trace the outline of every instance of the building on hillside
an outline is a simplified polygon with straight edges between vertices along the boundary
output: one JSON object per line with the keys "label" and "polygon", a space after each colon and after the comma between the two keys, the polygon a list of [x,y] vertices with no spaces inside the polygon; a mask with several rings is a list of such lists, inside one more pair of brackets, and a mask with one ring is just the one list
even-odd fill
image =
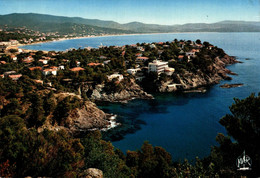
{"label": "building on hillside", "polygon": [[168,68],[168,62],[164,62],[156,60],[154,60],[154,61],[148,64],[148,72],[155,72],[160,73],[164,72],[164,70],[167,66]]}
{"label": "building on hillside", "polygon": [[99,59],[104,60],[108,58],[105,56],[100,56]]}
{"label": "building on hillside", "polygon": [[158,54],[161,55],[164,51],[165,50],[158,50]]}
{"label": "building on hillside", "polygon": [[108,75],[107,77],[109,81],[110,79],[110,81],[115,78],[116,78],[120,81],[124,79],[122,78],[124,78],[122,74],[111,74],[113,75]]}
{"label": "building on hillside", "polygon": [[4,64],[2,65],[6,64],[6,61],[0,61],[0,64]]}
{"label": "building on hillside", "polygon": [[142,57],[142,53],[136,53],[135,56],[138,57]]}
{"label": "building on hillside", "polygon": [[195,57],[195,51],[191,51],[184,53],[187,55],[185,56],[191,57]]}
{"label": "building on hillside", "polygon": [[184,55],[179,55],[178,58],[179,61],[182,61],[184,59]]}
{"label": "building on hillside", "polygon": [[136,63],[142,63],[148,60],[150,58],[146,57],[137,57],[136,59]]}
{"label": "building on hillside", "polygon": [[169,68],[168,66],[168,62],[158,61],[160,60],[154,60],[153,62],[148,64],[148,73],[151,72],[155,72],[159,74],[162,73],[170,74],[170,72],[174,72],[174,68]]}
{"label": "building on hillside", "polygon": [[38,66],[34,67],[30,67],[29,70],[31,71],[38,70],[42,70],[42,67]]}
{"label": "building on hillside", "polygon": [[9,39],[11,40],[8,41],[12,44],[10,45],[17,45],[19,42],[16,40]]}
{"label": "building on hillside", "polygon": [[64,70],[65,69],[64,65],[60,65],[58,68],[60,69],[58,70]]}
{"label": "building on hillside", "polygon": [[134,75],[138,72],[136,71],[140,71],[140,68],[136,69],[127,69],[127,73],[132,74],[130,75]]}
{"label": "building on hillside", "polygon": [[49,61],[45,59],[44,59],[37,60],[43,64],[47,64],[48,62]]}
{"label": "building on hillside", "polygon": [[105,64],[100,63],[96,63],[93,62],[86,64],[91,67],[96,66],[103,66]]}
{"label": "building on hillside", "polygon": [[21,76],[22,78],[22,74],[19,74],[13,75],[12,74],[8,76],[10,78],[15,81],[19,79]]}
{"label": "building on hillside", "polygon": [[57,75],[57,73],[58,69],[56,68],[47,68],[49,69],[45,69],[44,68],[43,73],[45,76],[48,75],[52,74],[53,75]]}
{"label": "building on hillside", "polygon": [[8,72],[4,72],[4,77],[7,77],[8,75],[15,74],[17,72],[15,71],[6,71]]}
{"label": "building on hillside", "polygon": [[84,68],[80,67],[73,67],[75,68],[71,68],[70,71],[76,72],[86,70]]}
{"label": "building on hillside", "polygon": [[156,45],[154,44],[150,44],[149,47],[152,48],[156,48]]}
{"label": "building on hillside", "polygon": [[34,79],[35,83],[42,84],[43,86],[43,81],[41,80],[35,80]]}
{"label": "building on hillside", "polygon": [[102,62],[104,63],[102,64],[106,65],[110,63],[112,61],[110,60],[106,60]]}
{"label": "building on hillside", "polygon": [[170,76],[174,73],[175,69],[173,68],[167,67],[166,69],[165,67],[164,73],[169,76]]}
{"label": "building on hillside", "polygon": [[137,50],[142,51],[142,52],[145,51],[143,47],[141,46],[137,46]]}

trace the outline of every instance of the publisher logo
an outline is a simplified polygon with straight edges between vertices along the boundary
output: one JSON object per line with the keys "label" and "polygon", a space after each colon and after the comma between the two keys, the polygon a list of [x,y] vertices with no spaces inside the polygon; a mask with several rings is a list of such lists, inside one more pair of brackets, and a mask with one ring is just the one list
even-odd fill
{"label": "publisher logo", "polygon": [[241,171],[246,170],[251,170],[252,162],[251,158],[247,155],[245,154],[245,150],[242,155],[237,158],[236,163],[238,170],[243,170]]}

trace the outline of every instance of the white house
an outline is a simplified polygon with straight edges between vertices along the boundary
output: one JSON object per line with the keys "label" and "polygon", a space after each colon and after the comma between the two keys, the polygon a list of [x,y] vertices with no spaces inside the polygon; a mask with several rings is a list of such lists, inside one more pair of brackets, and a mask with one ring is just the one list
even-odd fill
{"label": "white house", "polygon": [[127,73],[132,74],[130,75],[135,75],[137,71],[141,70],[139,69],[127,69]]}
{"label": "white house", "polygon": [[124,78],[122,74],[114,74],[107,76],[109,81],[110,80],[111,80],[115,78],[118,78],[119,81],[123,80],[123,78]]}
{"label": "white house", "polygon": [[154,62],[148,64],[148,72],[155,72],[160,73],[164,72],[165,68],[169,67],[168,66],[168,62],[164,62],[156,60],[152,61]]}
{"label": "white house", "polygon": [[188,56],[194,57],[195,55],[195,51],[190,51],[185,53],[187,57]]}
{"label": "white house", "polygon": [[47,64],[48,62],[49,61],[45,59],[41,59],[38,61],[44,64]]}
{"label": "white house", "polygon": [[154,44],[150,44],[149,47],[152,48],[156,48],[156,45]]}
{"label": "white house", "polygon": [[108,64],[112,61],[110,60],[106,60],[102,62],[104,63],[103,64],[107,65]]}
{"label": "white house", "polygon": [[165,68],[165,71],[164,69],[165,74],[170,76],[174,73],[175,69],[173,68],[167,67],[169,68]]}
{"label": "white house", "polygon": [[58,68],[60,69],[58,70],[64,70],[66,68],[62,65],[61,64]]}
{"label": "white house", "polygon": [[142,63],[148,60],[150,58],[146,57],[137,57],[136,59],[136,63]]}
{"label": "white house", "polygon": [[141,51],[145,51],[143,47],[141,46],[137,46],[137,50]]}
{"label": "white house", "polygon": [[51,69],[47,69],[43,70],[43,74],[46,75],[44,76],[52,74],[53,75],[57,75],[57,69],[55,68]]}
{"label": "white house", "polygon": [[154,60],[153,62],[148,64],[148,72],[157,72],[159,74],[161,73],[165,73],[167,75],[172,75],[172,73],[176,70],[173,68],[168,67],[168,62],[158,61],[159,60]]}

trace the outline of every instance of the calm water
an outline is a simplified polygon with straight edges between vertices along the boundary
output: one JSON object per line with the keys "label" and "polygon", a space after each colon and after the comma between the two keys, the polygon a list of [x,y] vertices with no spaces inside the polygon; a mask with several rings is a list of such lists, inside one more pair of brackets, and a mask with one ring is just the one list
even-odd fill
{"label": "calm water", "polygon": [[[155,101],[136,100],[123,105],[119,104],[113,104],[101,107],[112,113],[120,115],[124,118],[139,120],[145,122],[146,124],[141,125],[141,129],[132,134],[128,134],[120,141],[113,142],[114,146],[119,148],[124,151],[140,149],[143,142],[147,140],[154,145],[163,147],[172,154],[174,160],[183,160],[184,158],[193,159],[197,156],[202,157],[207,156],[210,152],[210,146],[216,145],[215,138],[218,132],[225,133],[225,130],[217,121],[229,111],[228,107],[232,104],[234,97],[241,98],[245,98],[253,92],[256,93],[260,92],[260,33],[178,33],[174,34],[133,35],[123,36],[91,38],[54,42],[38,45],[25,46],[24,48],[30,49],[47,50],[65,50],[71,48],[76,48],[89,46],[96,47],[101,43],[104,45],[118,45],[131,44],[145,42],[171,41],[175,39],[195,40],[208,41],[213,44],[224,49],[230,55],[237,56],[237,59],[245,63],[241,64],[230,65],[228,68],[240,75],[233,76],[233,81],[222,81],[221,84],[226,83],[245,83],[242,87],[227,89],[223,89],[216,85],[212,87],[205,94],[185,94],[181,95],[169,94],[158,94]],[[249,58],[249,60],[244,59]]]}

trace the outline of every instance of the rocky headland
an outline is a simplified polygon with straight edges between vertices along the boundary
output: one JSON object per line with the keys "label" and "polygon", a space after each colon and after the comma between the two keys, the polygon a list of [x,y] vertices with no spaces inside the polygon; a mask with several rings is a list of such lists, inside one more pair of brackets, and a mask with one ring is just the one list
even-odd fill
{"label": "rocky headland", "polygon": [[59,104],[59,103],[66,99],[68,97],[70,97],[70,100],[75,100],[76,97],[77,99],[80,104],[80,106],[73,109],[69,110],[67,115],[65,115],[59,123],[57,120],[57,114],[55,114],[55,111],[50,115],[47,118],[45,123],[42,127],[38,128],[38,131],[41,132],[45,129],[54,130],[59,131],[57,130],[63,129],[67,130],[69,132],[74,135],[78,135],[86,132],[92,130],[108,130],[118,125],[118,123],[116,123],[116,117],[115,115],[106,113],[99,109],[96,104],[90,101],[84,101],[80,96],[73,93],[60,93],[56,94],[51,98],[56,106],[56,108]]}
{"label": "rocky headland", "polygon": [[206,89],[201,87],[217,84],[222,80],[232,80],[232,78],[228,75],[237,75],[225,67],[228,65],[238,63],[238,61],[233,57],[226,55],[225,56],[221,58],[217,57],[216,58],[212,60],[212,64],[207,67],[207,71],[198,70],[195,72],[193,72],[186,70],[182,73],[178,74],[175,75],[175,80],[171,80],[163,81],[158,85],[158,90],[161,92],[165,92],[184,91],[190,91],[196,89],[201,91]]}

